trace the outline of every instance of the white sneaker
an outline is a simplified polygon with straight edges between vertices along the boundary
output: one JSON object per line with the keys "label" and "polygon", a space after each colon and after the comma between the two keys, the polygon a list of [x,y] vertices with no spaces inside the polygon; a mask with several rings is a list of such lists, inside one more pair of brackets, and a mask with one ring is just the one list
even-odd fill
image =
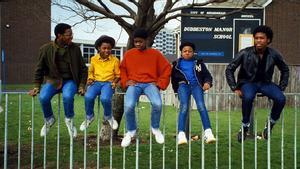
{"label": "white sneaker", "polygon": [[45,121],[45,123],[42,128],[40,134],[41,137],[43,137],[49,132],[50,128],[51,127],[52,127],[55,122],[55,118],[53,117],[49,118],[51,119]]}
{"label": "white sneaker", "polygon": [[162,144],[164,143],[164,137],[160,130],[158,128],[156,129],[152,128],[152,132],[154,135],[157,143]]}
{"label": "white sneaker", "polygon": [[131,141],[131,139],[135,136],[136,132],[135,130],[133,131],[129,131],[127,132],[122,140],[121,145],[122,147],[126,147],[130,145]]}
{"label": "white sneaker", "polygon": [[179,133],[177,137],[178,141],[178,145],[183,144],[187,144],[187,139],[185,134],[186,133],[182,131],[180,132]]}
{"label": "white sneaker", "polygon": [[114,129],[112,130],[116,130],[118,128],[118,124],[116,120],[112,117],[112,118],[107,120],[112,128]]}
{"label": "white sneaker", "polygon": [[74,121],[72,126],[72,123],[73,119],[71,118],[65,118],[65,123],[67,127],[70,137],[76,138],[75,137],[77,136],[77,132],[76,128],[74,124]]}
{"label": "white sneaker", "polygon": [[209,128],[210,129],[206,129],[204,132],[204,139],[207,144],[215,143],[216,141],[216,140],[213,134],[211,129]]}
{"label": "white sneaker", "polygon": [[90,125],[94,120],[94,116],[90,119],[88,119],[84,120],[80,126],[80,130],[83,131],[90,126]]}

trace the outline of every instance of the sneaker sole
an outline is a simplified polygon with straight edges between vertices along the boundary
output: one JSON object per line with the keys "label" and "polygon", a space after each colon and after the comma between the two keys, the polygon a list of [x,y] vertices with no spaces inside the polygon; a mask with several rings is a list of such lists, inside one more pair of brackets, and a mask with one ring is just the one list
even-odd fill
{"label": "sneaker sole", "polygon": [[205,144],[212,144],[216,142],[216,140],[210,140],[205,142],[207,143]]}
{"label": "sneaker sole", "polygon": [[178,145],[182,145],[187,144],[187,142],[183,142],[185,141],[181,142],[178,142]]}

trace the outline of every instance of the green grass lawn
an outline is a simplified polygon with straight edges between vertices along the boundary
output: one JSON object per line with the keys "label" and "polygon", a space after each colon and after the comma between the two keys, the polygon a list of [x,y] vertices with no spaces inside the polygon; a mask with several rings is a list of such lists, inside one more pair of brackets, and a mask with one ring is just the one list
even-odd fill
{"label": "green grass lawn", "polygon": [[[229,112],[225,111],[217,112],[218,122],[218,133],[216,133],[216,112],[212,111],[209,113],[214,133],[218,135],[218,168],[223,169],[228,168],[229,162]],[[171,106],[164,106],[165,114],[162,115],[161,122],[165,121],[165,137],[166,141],[165,146],[165,169],[174,169],[176,166],[176,139],[175,141],[177,112],[176,108]],[[19,118],[18,99],[18,95],[9,95],[8,110],[8,168],[16,168],[17,164],[17,158],[18,122]],[[32,98],[26,95],[22,95],[21,148],[21,168],[30,168],[31,135],[31,126]],[[148,103],[139,103],[140,110],[139,119],[139,134],[141,141],[139,149],[139,168],[149,168],[149,116],[150,108]],[[294,132],[295,112],[294,108],[286,108],[284,112],[284,168],[289,169],[294,168]],[[84,102],[83,97],[75,97],[75,122],[78,132],[78,136],[74,141],[74,168],[83,168],[84,151],[83,140],[83,133],[79,131],[79,126],[84,118]],[[42,114],[38,100],[35,98],[34,129],[34,164],[35,168],[42,168],[43,164],[43,144],[44,140],[39,136],[43,121]],[[231,168],[241,168],[241,144],[237,142],[236,135],[239,129],[241,115],[240,111],[231,112],[231,137],[232,141],[231,148]],[[63,118],[64,118],[63,107],[61,103],[60,148],[60,164],[61,168],[68,168],[69,164],[69,136]],[[272,168],[276,169],[281,168],[281,121],[274,127],[271,144],[272,151],[271,156]],[[88,131],[88,135],[91,139],[87,147],[87,164],[88,168],[95,168],[97,160],[97,150],[95,137],[97,133],[97,123],[95,120]],[[57,122],[47,136],[47,168],[56,168],[56,164]],[[191,142],[192,151],[191,149],[191,168],[196,169],[201,168],[201,140]],[[163,146],[156,143],[153,136],[152,155],[152,169],[162,168],[163,154]],[[205,145],[205,169],[211,169],[216,168],[216,144]],[[264,140],[259,140],[257,145],[258,151],[258,164],[257,168],[262,169],[267,168],[267,142]],[[254,169],[254,141],[250,140],[246,140],[245,145],[245,169]],[[123,148],[118,144],[113,145],[113,168],[122,168],[123,164]],[[0,167],[3,168],[4,142],[4,124],[5,114],[3,111],[0,115]],[[201,135],[202,126],[200,117],[197,111],[192,111],[191,119],[192,123],[192,135]],[[179,148],[179,169],[188,168],[188,145],[181,145]],[[126,149],[126,168],[135,168],[135,144],[133,144]],[[100,146],[100,164],[101,168],[105,168],[109,167],[109,145]],[[262,130],[266,119],[268,110],[263,109],[256,110],[258,125],[258,131]],[[300,137],[299,116],[297,119],[297,146],[298,150],[297,155],[297,166],[300,167],[300,152],[299,147]],[[52,101],[57,120],[57,96]],[[122,121],[119,134],[123,134],[124,130],[124,122]],[[5,97],[2,95],[2,106],[5,107]]]}

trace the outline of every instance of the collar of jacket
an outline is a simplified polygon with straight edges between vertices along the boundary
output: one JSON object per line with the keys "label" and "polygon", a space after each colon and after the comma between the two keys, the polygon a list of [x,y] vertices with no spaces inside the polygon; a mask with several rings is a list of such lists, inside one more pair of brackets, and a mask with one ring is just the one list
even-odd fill
{"label": "collar of jacket", "polygon": [[[198,64],[202,63],[203,61],[203,59],[198,59],[194,57],[193,58],[195,65]],[[181,57],[174,62],[176,67],[178,67],[180,61],[184,59]]]}
{"label": "collar of jacket", "polygon": [[[265,53],[264,52],[263,57],[266,57],[266,59],[265,72],[267,72],[269,68],[270,67],[272,62],[271,57],[272,59],[271,55],[270,51],[271,52],[269,49],[271,48],[267,47],[266,46]],[[255,47],[254,45],[251,49],[253,56],[254,57],[255,65],[258,65],[259,60],[259,56],[255,48]],[[267,51],[267,55],[266,53]]]}

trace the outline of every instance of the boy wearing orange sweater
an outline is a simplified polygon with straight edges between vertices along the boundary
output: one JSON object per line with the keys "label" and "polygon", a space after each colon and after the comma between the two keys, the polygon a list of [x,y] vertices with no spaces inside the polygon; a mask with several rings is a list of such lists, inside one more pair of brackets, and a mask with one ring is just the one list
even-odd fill
{"label": "boy wearing orange sweater", "polygon": [[125,97],[124,106],[124,110],[126,118],[126,124],[127,132],[124,137],[121,144],[122,147],[126,147],[130,145],[131,139],[135,136],[137,127],[135,117],[135,106],[138,101],[140,95],[145,94],[150,101],[152,106],[151,117],[151,128],[156,140],[160,144],[164,144],[164,137],[159,129],[161,112],[162,110],[162,103],[160,93],[160,89],[165,90],[169,84],[171,71],[171,66],[165,58],[158,50],[151,48],[146,48],[146,43],[148,35],[147,31],[143,29],[137,29],[133,34],[134,46],[135,48],[128,50],[125,54],[120,66],[121,76],[121,84],[122,88],[127,89]]}

